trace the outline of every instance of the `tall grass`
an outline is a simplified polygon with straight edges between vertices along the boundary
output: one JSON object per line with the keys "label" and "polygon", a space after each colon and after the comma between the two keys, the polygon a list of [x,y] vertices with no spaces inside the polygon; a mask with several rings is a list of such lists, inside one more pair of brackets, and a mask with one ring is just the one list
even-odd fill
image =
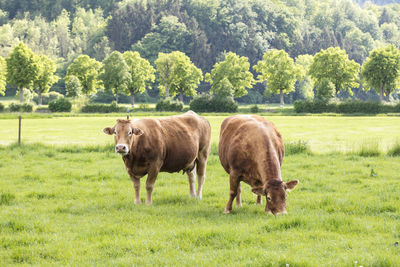
{"label": "tall grass", "polygon": [[372,140],[368,140],[370,141],[364,141],[360,144],[357,146],[356,144],[354,149],[353,147],[353,154],[355,154],[364,157],[376,157],[381,155],[382,154],[383,154],[380,148],[379,142]]}
{"label": "tall grass", "polygon": [[395,144],[389,149],[387,154],[390,156],[400,156],[400,140],[397,140]]}

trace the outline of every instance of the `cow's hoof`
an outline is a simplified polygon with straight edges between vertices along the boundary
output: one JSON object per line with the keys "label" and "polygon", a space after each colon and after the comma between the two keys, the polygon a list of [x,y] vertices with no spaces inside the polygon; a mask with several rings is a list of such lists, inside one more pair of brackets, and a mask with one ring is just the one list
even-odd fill
{"label": "cow's hoof", "polygon": [[241,202],[240,204],[236,204],[236,207],[241,208],[242,206]]}
{"label": "cow's hoof", "polygon": [[134,204],[138,205],[142,204],[141,203],[140,199],[139,201],[134,201]]}
{"label": "cow's hoof", "polygon": [[224,212],[224,214],[229,214],[230,212],[230,210],[225,209]]}

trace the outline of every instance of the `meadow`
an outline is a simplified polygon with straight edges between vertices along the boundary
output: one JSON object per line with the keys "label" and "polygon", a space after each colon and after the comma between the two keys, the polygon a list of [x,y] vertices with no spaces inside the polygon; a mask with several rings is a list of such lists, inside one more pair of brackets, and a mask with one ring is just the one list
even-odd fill
{"label": "meadow", "polygon": [[[213,148],[209,160],[202,200],[189,198],[189,186],[185,175],[161,173],[156,182],[151,206],[133,204],[133,188],[120,157],[114,154],[111,137],[104,135],[101,131],[103,127],[112,125],[117,117],[53,117],[27,118],[23,120],[23,145],[15,145],[17,121],[13,119],[0,119],[0,241],[0,265],[44,265],[191,266],[400,266],[399,244],[400,238],[400,186],[399,157],[386,152],[397,146],[400,135],[400,117],[272,116],[268,117],[281,131],[288,146],[282,169],[284,180],[300,179],[298,187],[287,196],[288,215],[275,217],[264,213],[264,206],[255,205],[256,197],[247,185],[243,185],[243,208],[235,208],[229,216],[222,213],[228,198],[228,177],[220,165],[217,153],[219,126],[225,116],[210,115],[206,117],[212,123]],[[141,200],[145,198],[144,178],[142,180]],[[366,148],[375,153],[363,153]],[[296,144],[305,148],[296,150]]]}

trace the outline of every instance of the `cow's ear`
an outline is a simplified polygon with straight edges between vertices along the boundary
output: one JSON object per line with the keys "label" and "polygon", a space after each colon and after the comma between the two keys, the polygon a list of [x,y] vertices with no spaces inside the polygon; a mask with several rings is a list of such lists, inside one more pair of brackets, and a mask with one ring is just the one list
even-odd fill
{"label": "cow's ear", "polygon": [[285,189],[290,191],[291,190],[292,190],[296,187],[299,182],[298,180],[291,180],[293,181],[286,182],[285,185]]}
{"label": "cow's ear", "polygon": [[105,134],[112,135],[114,134],[114,128],[108,127],[107,127],[103,129],[103,131]]}
{"label": "cow's ear", "polygon": [[133,128],[132,130],[133,134],[134,134],[138,136],[142,135],[143,133],[144,135],[144,131],[142,129],[138,128]]}
{"label": "cow's ear", "polygon": [[264,196],[265,196],[265,190],[263,186],[260,186],[252,188],[252,192],[257,195]]}

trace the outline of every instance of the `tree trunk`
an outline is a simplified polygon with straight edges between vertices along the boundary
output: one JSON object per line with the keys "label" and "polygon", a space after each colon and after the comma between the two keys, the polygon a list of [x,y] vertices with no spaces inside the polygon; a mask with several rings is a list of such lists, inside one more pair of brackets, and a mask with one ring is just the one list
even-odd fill
{"label": "tree trunk", "polygon": [[383,85],[380,89],[380,102],[383,102],[384,100],[384,87]]}
{"label": "tree trunk", "polygon": [[41,106],[42,104],[42,94],[40,90],[38,93],[38,106]]}
{"label": "tree trunk", "polygon": [[280,107],[283,108],[284,106],[284,98],[283,91],[284,90],[280,89]]}
{"label": "tree trunk", "polygon": [[131,107],[133,108],[135,103],[134,96],[133,92],[132,94],[131,92]]}
{"label": "tree trunk", "polygon": [[181,89],[180,92],[180,101],[183,102],[183,93]]}
{"label": "tree trunk", "polygon": [[23,87],[21,87],[23,86],[19,87],[19,99],[20,103],[23,103]]}
{"label": "tree trunk", "polygon": [[116,104],[118,104],[118,94],[116,94]]}
{"label": "tree trunk", "polygon": [[169,87],[168,83],[165,87],[165,97],[168,98],[169,96]]}

